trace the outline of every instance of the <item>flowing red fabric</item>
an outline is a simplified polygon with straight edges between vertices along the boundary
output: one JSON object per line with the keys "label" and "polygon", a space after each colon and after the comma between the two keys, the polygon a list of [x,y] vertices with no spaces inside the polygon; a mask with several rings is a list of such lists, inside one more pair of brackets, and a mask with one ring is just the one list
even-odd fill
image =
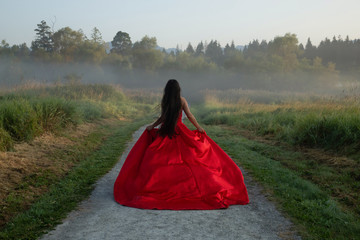
{"label": "flowing red fabric", "polygon": [[194,209],[213,209],[226,208],[230,205],[237,204],[249,204],[249,199],[241,170],[225,152],[205,133],[190,130],[181,122],[181,115],[176,126],[176,134],[172,138],[159,136],[156,128],[150,131],[145,130],[128,155],[114,184],[114,197],[117,202],[127,206],[145,209],[169,209],[173,210]]}

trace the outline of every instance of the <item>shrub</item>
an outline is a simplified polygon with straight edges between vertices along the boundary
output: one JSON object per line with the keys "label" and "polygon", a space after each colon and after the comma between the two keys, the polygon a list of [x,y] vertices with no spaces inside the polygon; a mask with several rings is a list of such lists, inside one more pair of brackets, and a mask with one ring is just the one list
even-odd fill
{"label": "shrub", "polygon": [[7,131],[12,138],[18,141],[26,140],[30,140],[34,138],[40,129],[36,113],[28,101],[24,99],[13,99],[11,100],[3,101],[0,105],[0,111],[2,118],[2,124],[3,128]]}
{"label": "shrub", "polygon": [[68,101],[58,98],[52,98],[48,97],[48,98],[35,99],[31,101],[31,105],[32,105],[38,117],[38,121],[40,125],[44,131],[52,131],[57,130],[64,127],[69,123],[76,124],[80,121],[80,117],[77,111],[77,108],[74,102]]}

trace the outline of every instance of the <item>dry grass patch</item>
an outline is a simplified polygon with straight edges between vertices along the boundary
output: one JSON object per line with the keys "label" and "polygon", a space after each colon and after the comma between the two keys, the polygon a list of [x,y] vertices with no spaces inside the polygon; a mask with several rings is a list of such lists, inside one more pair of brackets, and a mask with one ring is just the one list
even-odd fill
{"label": "dry grass patch", "polygon": [[98,143],[87,143],[86,138],[91,134],[99,130],[102,126],[109,125],[114,125],[119,122],[117,119],[110,119],[95,123],[86,123],[76,127],[71,127],[58,134],[46,133],[36,138],[32,142],[15,144],[13,152],[0,152],[0,226],[2,226],[18,212],[27,209],[36,198],[47,191],[49,185],[64,176],[74,165],[79,159],[79,148],[88,148],[89,152],[97,147]]}

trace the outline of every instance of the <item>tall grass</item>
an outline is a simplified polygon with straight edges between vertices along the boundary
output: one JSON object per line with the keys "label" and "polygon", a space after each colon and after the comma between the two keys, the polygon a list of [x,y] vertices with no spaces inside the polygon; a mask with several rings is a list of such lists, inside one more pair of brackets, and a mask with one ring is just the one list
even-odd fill
{"label": "tall grass", "polygon": [[11,148],[13,141],[28,141],[41,134],[45,131],[55,131],[67,126],[69,124],[76,124],[79,118],[77,110],[74,102],[70,102],[62,99],[54,98],[25,99],[19,97],[17,98],[2,99],[0,102],[0,111],[1,119],[0,117],[1,135],[1,149],[4,150]]}
{"label": "tall grass", "polygon": [[111,85],[103,84],[90,84],[86,85],[78,84],[73,84],[71,85],[59,85],[53,86],[39,85],[34,88],[31,86],[18,87],[15,91],[15,94],[23,96],[34,97],[57,97],[69,100],[83,100],[106,101],[125,101],[126,97],[120,87]]}
{"label": "tall grass", "polygon": [[14,140],[29,140],[36,136],[39,131],[39,126],[36,113],[33,108],[29,102],[23,99],[19,99],[15,100],[11,99],[7,101],[2,101],[0,107],[0,113],[2,117],[2,126],[9,134]]}
{"label": "tall grass", "polygon": [[97,119],[109,117],[126,118],[133,118],[142,113],[151,111],[151,107],[149,103],[136,103],[128,99],[120,88],[115,86],[101,84],[83,85],[74,85],[51,86],[45,86],[41,85],[20,87],[10,92],[3,93],[0,97],[0,151],[10,150],[14,142],[19,141],[29,141],[46,131],[55,132],[62,129],[70,124],[75,125],[85,121],[93,121]]}
{"label": "tall grass", "polygon": [[[274,99],[273,93],[267,96],[264,92],[260,93],[264,95],[260,103],[249,100],[249,95],[242,96],[231,96],[232,92],[228,95],[224,93],[212,92],[210,96],[205,95],[205,105],[200,112],[200,116],[203,122],[207,124],[225,124],[249,129],[261,135],[272,135],[281,140],[286,141],[295,145],[303,145],[322,148],[339,150],[345,147],[348,149],[351,148],[355,151],[359,150],[360,144],[360,109],[355,98],[341,98],[301,96],[302,100],[284,97],[277,99],[280,103],[275,103],[270,99]],[[270,103],[261,103],[265,99],[269,99]],[[257,96],[252,99],[257,99],[258,95]],[[233,102],[229,101],[233,98]]]}

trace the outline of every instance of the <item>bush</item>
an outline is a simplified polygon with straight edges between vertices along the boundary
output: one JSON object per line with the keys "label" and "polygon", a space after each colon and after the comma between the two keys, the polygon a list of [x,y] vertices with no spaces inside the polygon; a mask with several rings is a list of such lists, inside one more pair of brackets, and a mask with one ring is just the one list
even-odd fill
{"label": "bush", "polygon": [[0,113],[2,117],[2,125],[4,129],[14,139],[18,141],[26,140],[30,140],[34,138],[41,128],[38,123],[37,115],[36,113],[28,101],[23,99],[13,99],[5,101],[0,104]]}
{"label": "bush", "polygon": [[64,127],[69,123],[76,124],[80,121],[80,117],[77,110],[75,103],[73,102],[58,98],[43,98],[39,99],[31,100],[31,105],[32,105],[38,117],[38,121],[40,125],[44,131],[52,131],[60,129]]}
{"label": "bush", "polygon": [[360,116],[356,116],[350,113],[340,113],[342,112],[328,116],[320,114],[318,115],[310,114],[299,120],[294,126],[294,130],[292,134],[293,138],[297,144],[302,144],[312,146],[319,146],[329,148],[336,148],[336,149],[359,142],[360,138]]}

